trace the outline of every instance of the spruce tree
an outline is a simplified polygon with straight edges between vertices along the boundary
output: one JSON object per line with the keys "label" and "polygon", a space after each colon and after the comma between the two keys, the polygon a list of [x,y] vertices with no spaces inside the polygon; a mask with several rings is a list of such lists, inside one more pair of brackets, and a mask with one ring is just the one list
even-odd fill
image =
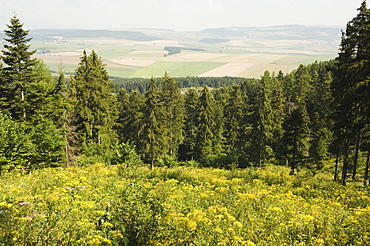
{"label": "spruce tree", "polygon": [[213,143],[214,145],[216,135],[215,134],[215,127],[216,127],[214,107],[214,100],[213,96],[206,85],[203,90],[203,91],[199,99],[196,111],[197,113],[196,123],[197,125],[197,135],[196,140],[197,138],[196,149],[196,158],[199,160],[204,157],[214,154],[214,148]]}
{"label": "spruce tree", "polygon": [[5,30],[5,35],[8,37],[3,39],[7,42],[4,46],[4,50],[2,50],[3,57],[2,58],[4,62],[3,75],[0,88],[0,108],[6,113],[11,113],[11,114],[15,120],[25,119],[27,114],[26,103],[26,98],[25,100],[28,85],[34,81],[32,70],[37,60],[30,57],[37,51],[29,51],[30,45],[27,43],[33,38],[27,38],[29,31],[23,29],[23,25],[17,17],[13,15],[8,26],[9,30]]}
{"label": "spruce tree", "polygon": [[[339,55],[336,61],[337,68],[334,74],[334,80],[332,84],[332,88],[334,96],[334,103],[335,134],[337,141],[341,141],[342,145],[343,164],[342,175],[342,183],[346,184],[347,174],[349,167],[350,146],[355,143],[356,154],[360,145],[359,139],[360,139],[362,130],[368,123],[368,118],[370,105],[368,100],[369,96],[370,60],[370,11],[367,7],[365,0],[359,8],[359,13],[351,21],[347,23],[346,31],[342,33],[342,37]],[[354,163],[352,177],[355,178],[357,168],[357,153]]]}
{"label": "spruce tree", "polygon": [[227,105],[225,107],[225,129],[224,134],[226,141],[226,148],[228,152],[233,153],[237,155],[241,154],[243,150],[243,137],[242,139],[244,129],[243,125],[243,121],[245,112],[245,105],[242,97],[241,90],[239,85],[233,85]]}
{"label": "spruce tree", "polygon": [[214,113],[215,127],[213,131],[215,136],[213,142],[213,153],[214,155],[218,155],[224,152],[225,145],[224,130],[224,110],[228,100],[229,94],[228,88],[224,87],[211,91],[214,96]]}
{"label": "spruce tree", "polygon": [[286,97],[284,94],[284,74],[280,71],[276,77],[272,75],[273,78],[271,99],[272,119],[272,125],[273,123],[272,132],[273,136],[272,139],[271,146],[275,156],[279,160],[283,159],[281,155],[282,149],[282,145],[284,133],[283,124],[286,118]]}
{"label": "spruce tree", "polygon": [[166,72],[162,78],[161,89],[162,99],[164,103],[165,110],[166,116],[166,128],[168,129],[169,137],[169,155],[177,159],[179,145],[183,142],[184,138],[184,109],[183,98],[179,89],[176,81],[171,78]]}
{"label": "spruce tree", "polygon": [[134,142],[137,147],[140,141],[139,134],[141,125],[141,121],[143,118],[143,111],[145,99],[143,95],[136,90],[128,94],[124,89],[121,89],[118,94],[117,99],[118,109],[117,128],[118,138],[120,143]]}
{"label": "spruce tree", "polygon": [[77,126],[78,138],[82,147],[81,151],[87,155],[94,155],[99,156],[109,152],[109,148],[115,143],[116,139],[115,133],[113,129],[115,122],[115,98],[112,94],[112,85],[107,72],[102,61],[93,50],[89,56],[88,56],[85,50],[82,55],[81,60],[74,76],[71,82],[71,89],[72,97],[75,101],[74,114],[74,122]]}
{"label": "spruce tree", "polygon": [[253,121],[252,138],[251,155],[251,159],[252,163],[256,166],[261,166],[273,155],[271,146],[273,134],[273,114],[271,106],[271,90],[272,78],[269,72],[267,70],[262,77],[259,86],[259,88],[256,99],[256,103],[254,106]]}
{"label": "spruce tree", "polygon": [[184,134],[185,134],[184,143],[180,147],[180,159],[187,160],[193,160],[196,156],[197,134],[198,130],[197,119],[197,109],[199,97],[198,92],[194,89],[189,89],[185,97],[185,111]]}
{"label": "spruce tree", "polygon": [[290,158],[291,173],[294,174],[299,166],[305,164],[308,156],[309,147],[310,119],[307,110],[307,100],[308,92],[310,89],[310,85],[311,77],[306,66],[300,65],[298,69],[292,73],[291,77],[294,82],[294,89],[289,97],[291,101],[288,106],[287,118],[283,125],[285,134],[284,135],[285,152]]}
{"label": "spruce tree", "polygon": [[165,123],[165,108],[161,99],[160,94],[156,85],[154,78],[152,78],[150,82],[149,86],[145,94],[145,103],[143,109],[141,124],[139,149],[145,161],[150,162],[152,169],[155,163],[159,161],[168,151],[169,147],[168,140],[168,129]]}
{"label": "spruce tree", "polygon": [[321,63],[316,62],[308,67],[312,78],[312,91],[309,97],[310,99],[307,106],[311,121],[311,138],[310,155],[317,169],[322,169],[324,162],[330,155],[329,148],[332,141],[332,127],[333,123],[331,118],[331,112],[332,96],[330,88],[332,81],[332,74],[331,70],[332,62]]}

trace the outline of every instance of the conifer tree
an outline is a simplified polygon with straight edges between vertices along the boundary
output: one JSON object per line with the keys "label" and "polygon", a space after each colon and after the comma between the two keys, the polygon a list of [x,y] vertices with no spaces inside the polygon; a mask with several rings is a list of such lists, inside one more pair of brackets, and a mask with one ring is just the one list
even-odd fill
{"label": "conifer tree", "polygon": [[185,113],[184,132],[185,136],[183,145],[180,145],[180,159],[187,160],[192,160],[196,157],[197,134],[198,130],[197,121],[197,109],[199,96],[197,91],[194,89],[190,89],[187,93],[185,99]]}
{"label": "conifer tree", "polygon": [[169,133],[169,155],[177,159],[179,145],[183,142],[184,138],[184,134],[183,130],[184,126],[184,109],[183,98],[179,89],[176,81],[171,78],[166,72],[162,80],[161,87],[162,99],[164,103],[166,117],[166,127]]}
{"label": "conifer tree", "polygon": [[33,38],[27,38],[29,31],[23,29],[23,25],[17,17],[13,15],[8,26],[9,30],[5,30],[5,35],[8,37],[4,39],[7,43],[2,51],[3,56],[2,58],[4,62],[3,75],[0,88],[0,108],[6,113],[11,113],[11,114],[15,120],[25,119],[27,114],[25,95],[28,85],[34,81],[32,70],[37,60],[30,57],[37,51],[29,51],[30,45],[27,43]]}
{"label": "conifer tree", "polygon": [[309,147],[310,119],[307,110],[307,106],[306,104],[308,92],[310,89],[310,85],[311,77],[306,67],[301,64],[298,69],[293,72],[292,78],[294,78],[294,91],[292,91],[293,95],[290,97],[292,101],[290,103],[287,118],[283,125],[285,133],[284,137],[285,147],[285,152],[290,158],[291,173],[294,174],[299,166],[306,162],[308,155]]}
{"label": "conifer tree", "polygon": [[121,143],[134,142],[137,147],[140,141],[139,137],[139,133],[141,125],[141,121],[143,118],[144,99],[145,99],[143,95],[136,90],[130,93],[128,93],[123,89],[119,91],[117,98],[118,107],[117,130],[119,141]]}
{"label": "conifer tree", "polygon": [[152,78],[150,82],[149,86],[145,94],[145,103],[143,108],[143,112],[141,124],[139,150],[145,160],[151,163],[151,167],[154,167],[154,164],[167,153],[169,148],[168,143],[168,130],[165,123],[165,111],[164,113],[165,108],[160,98],[160,94],[156,85],[154,78]]}
{"label": "conifer tree", "polygon": [[75,123],[77,126],[78,138],[81,144],[83,153],[87,153],[99,155],[99,151],[107,152],[116,140],[113,129],[115,118],[114,106],[115,99],[112,93],[112,85],[107,72],[101,60],[93,50],[88,57],[86,51],[84,51],[75,75],[72,79],[71,84],[71,89],[72,97],[75,101],[74,116],[75,114]]}
{"label": "conifer tree", "polygon": [[[343,166],[342,173],[342,183],[346,184],[347,173],[349,168],[349,164],[350,146],[355,142],[355,152],[358,153],[358,149],[360,145],[361,130],[368,124],[368,118],[370,105],[368,100],[369,96],[370,60],[370,11],[367,7],[365,0],[359,8],[359,13],[351,21],[347,23],[346,31],[342,33],[342,37],[339,55],[336,61],[337,68],[334,74],[334,80],[332,84],[332,88],[334,96],[334,107],[335,131],[336,139],[342,143]],[[354,166],[352,177],[355,178],[357,166],[357,154],[355,154]]]}
{"label": "conifer tree", "polygon": [[213,131],[215,136],[213,142],[213,153],[214,155],[218,155],[224,152],[226,138],[225,140],[224,135],[224,110],[228,100],[229,94],[228,88],[224,87],[212,91],[214,98],[214,111],[215,127]]}
{"label": "conifer tree", "polygon": [[209,155],[214,154],[214,143],[216,135],[215,134],[215,128],[216,124],[215,119],[214,104],[214,100],[213,96],[206,85],[203,90],[203,91],[199,99],[196,111],[197,113],[196,123],[198,127],[197,128],[197,133],[196,156],[198,160]]}
{"label": "conifer tree", "polygon": [[310,156],[318,169],[322,169],[324,161],[329,157],[329,148],[332,141],[332,127],[331,112],[332,96],[330,88],[332,81],[332,74],[330,70],[332,65],[331,62],[320,63],[316,62],[308,67],[312,78],[312,91],[309,97],[310,99],[307,106],[311,121],[311,137]]}
{"label": "conifer tree", "polygon": [[242,97],[241,90],[239,85],[233,85],[227,105],[225,107],[225,128],[224,135],[227,142],[226,145],[227,151],[236,154],[241,154],[243,150],[243,137],[242,139],[244,129],[243,122],[245,111],[245,105]]}
{"label": "conifer tree", "polygon": [[273,78],[271,99],[272,119],[272,123],[273,125],[272,130],[273,136],[271,146],[275,156],[280,160],[281,158],[282,147],[282,143],[284,134],[283,124],[286,118],[286,97],[284,94],[284,74],[280,71],[276,77],[272,75]]}
{"label": "conifer tree", "polygon": [[261,166],[273,155],[271,146],[273,134],[273,114],[271,106],[271,89],[272,79],[270,74],[267,70],[262,77],[259,86],[259,88],[256,99],[256,103],[254,106],[253,123],[252,135],[251,157],[251,161],[257,166]]}

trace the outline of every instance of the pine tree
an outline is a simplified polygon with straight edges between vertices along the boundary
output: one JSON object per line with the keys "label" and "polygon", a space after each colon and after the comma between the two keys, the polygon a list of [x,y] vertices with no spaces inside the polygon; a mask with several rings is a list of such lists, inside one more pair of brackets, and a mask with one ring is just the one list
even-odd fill
{"label": "pine tree", "polygon": [[32,38],[27,37],[29,31],[23,29],[23,25],[17,17],[13,15],[8,26],[9,30],[5,30],[5,35],[8,37],[4,39],[8,44],[4,44],[4,50],[2,50],[4,64],[2,81],[0,88],[0,102],[1,108],[5,113],[9,112],[15,120],[25,119],[27,114],[25,95],[27,92],[27,88],[34,80],[32,71],[37,59],[32,59],[31,56],[37,51],[27,51],[31,46],[27,44]]}
{"label": "pine tree", "polygon": [[184,138],[184,130],[183,132],[184,124],[184,109],[183,98],[177,84],[166,72],[162,78],[161,89],[162,99],[164,103],[165,110],[166,116],[166,127],[169,133],[169,155],[177,159],[179,145],[183,142]]}
{"label": "pine tree", "polygon": [[271,99],[272,119],[272,125],[273,123],[272,131],[273,135],[271,145],[273,151],[275,156],[279,160],[281,160],[282,144],[284,133],[283,124],[286,118],[286,98],[284,94],[284,74],[280,71],[276,77],[272,75],[273,78]]}
{"label": "pine tree", "polygon": [[192,160],[196,157],[197,134],[198,130],[197,119],[197,109],[199,97],[198,92],[194,89],[190,89],[187,93],[185,99],[185,113],[184,132],[185,136],[183,145],[180,146],[180,159],[187,160]]}
{"label": "pine tree", "polygon": [[254,107],[253,122],[252,136],[251,157],[251,161],[257,166],[261,166],[273,155],[271,146],[273,134],[273,114],[271,106],[271,90],[272,78],[267,70],[262,77],[260,82],[259,87],[258,93],[256,99],[256,103]]}
{"label": "pine tree", "polygon": [[214,113],[215,127],[213,131],[214,132],[213,149],[213,154],[215,155],[219,155],[224,152],[225,146],[224,129],[224,110],[226,106],[228,100],[229,94],[228,88],[224,87],[212,91],[214,98]]}
{"label": "pine tree", "polygon": [[118,106],[117,106],[119,114],[117,120],[117,131],[120,144],[121,143],[134,142],[137,147],[140,141],[139,134],[141,121],[143,118],[143,111],[145,99],[143,95],[137,91],[135,91],[128,93],[122,89],[119,92],[117,98]]}
{"label": "pine tree", "polygon": [[74,114],[74,121],[77,126],[78,138],[82,147],[82,153],[89,155],[100,155],[109,152],[109,148],[115,143],[116,139],[115,133],[113,130],[115,118],[115,110],[114,112],[115,99],[112,93],[112,85],[107,72],[102,61],[93,50],[89,56],[84,51],[75,75],[72,79],[71,84],[71,89],[72,97],[75,101]]}
{"label": "pine tree", "polygon": [[151,167],[154,167],[154,164],[167,153],[169,148],[168,139],[168,129],[166,126],[164,116],[165,118],[165,108],[160,98],[160,94],[156,85],[154,78],[152,78],[149,86],[145,94],[145,104],[143,108],[143,116],[141,121],[140,138],[139,148],[140,152],[145,160],[151,163]]}
{"label": "pine tree", "polygon": [[[335,133],[337,141],[342,141],[343,145],[342,152],[343,158],[342,183],[346,184],[347,173],[349,168],[349,163],[350,147],[355,141],[355,153],[357,153],[360,145],[361,130],[368,124],[368,119],[370,105],[368,100],[369,96],[370,60],[370,11],[367,7],[365,0],[359,8],[359,13],[351,21],[347,23],[346,31],[342,33],[339,56],[336,60],[337,69],[334,74],[334,79],[332,87],[334,98],[334,105]],[[352,178],[355,178],[357,167],[357,154],[355,154],[355,158],[353,168]]]}
{"label": "pine tree", "polygon": [[203,90],[203,91],[199,99],[196,111],[197,113],[196,123],[198,127],[197,126],[197,131],[196,158],[199,160],[204,157],[215,154],[213,145],[215,140],[215,128],[216,124],[215,119],[214,104],[214,100],[213,96],[206,85]]}
{"label": "pine tree", "polygon": [[283,125],[284,131],[285,152],[290,158],[291,173],[294,174],[299,166],[307,162],[306,161],[308,156],[309,147],[310,119],[307,110],[307,104],[306,106],[308,92],[311,89],[310,84],[311,78],[306,66],[300,65],[298,69],[294,71],[292,76],[294,83],[294,89],[289,97],[293,101],[289,102],[289,106],[287,118]]}
{"label": "pine tree", "polygon": [[312,78],[312,91],[309,97],[310,99],[307,106],[311,121],[311,137],[310,156],[315,164],[317,169],[322,169],[324,162],[329,156],[329,150],[332,139],[332,127],[333,123],[331,119],[331,112],[332,96],[330,88],[332,81],[332,74],[331,70],[332,62],[319,63],[317,62],[309,66],[310,73]]}
{"label": "pine tree", "polygon": [[243,125],[243,121],[245,112],[245,105],[242,97],[241,90],[239,85],[233,85],[231,93],[227,104],[225,107],[225,129],[224,134],[226,141],[227,150],[228,152],[240,155],[244,149],[243,138],[242,139],[244,129]]}

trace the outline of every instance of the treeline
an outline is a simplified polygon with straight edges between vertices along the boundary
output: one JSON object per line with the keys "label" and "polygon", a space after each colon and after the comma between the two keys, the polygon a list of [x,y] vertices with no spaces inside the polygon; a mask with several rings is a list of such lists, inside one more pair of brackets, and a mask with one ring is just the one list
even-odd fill
{"label": "treeline", "polygon": [[[202,87],[206,86],[214,88],[219,88],[225,86],[230,86],[234,84],[239,84],[245,81],[245,78],[237,77],[231,77],[225,76],[227,77],[183,77],[173,78],[177,83],[178,88],[182,89],[183,88],[196,87],[194,88]],[[145,93],[150,83],[150,79],[140,78],[127,78],[111,77],[114,87],[115,91],[117,92],[122,89],[128,92],[132,92],[132,91],[136,90],[141,93]],[[157,86],[160,86],[160,80],[157,79]]]}
{"label": "treeline", "polygon": [[[101,60],[95,52],[83,53],[78,67],[67,84],[61,68],[58,78],[53,79],[42,61],[30,58],[35,51],[29,51],[27,34],[19,20],[13,16],[7,30],[2,59],[4,63],[0,76],[1,123],[0,166],[2,171],[17,168],[27,170],[44,167],[101,162],[115,164],[140,165],[144,162],[152,165],[177,165],[180,161],[203,166],[227,168],[234,167],[262,166],[267,163],[271,163],[290,166],[293,175],[303,166],[314,171],[322,169],[329,159],[335,159],[334,179],[341,179],[344,185],[349,176],[356,180],[360,159],[365,158],[363,169],[365,183],[367,184],[370,152],[369,115],[370,42],[369,44],[370,12],[364,1],[356,17],[347,24],[346,32],[342,36],[339,55],[334,61],[318,62],[306,66],[302,65],[289,74],[265,72],[259,80],[234,81],[240,78],[195,78],[173,79],[166,72],[160,80],[150,79],[145,89],[124,89],[114,92],[113,84]],[[189,88],[185,90],[179,87],[202,85],[202,89]]]}
{"label": "treeline", "polygon": [[293,174],[299,167],[304,166],[316,169],[321,169],[324,161],[328,159],[331,153],[330,148],[333,140],[331,114],[331,106],[333,99],[330,88],[335,62],[316,63],[306,66],[301,65],[298,69],[287,75],[280,73],[276,74],[266,71],[260,80],[246,80],[240,84],[215,89],[204,86],[202,90],[190,89],[183,96],[176,81],[165,74],[159,83],[152,79],[147,91],[143,95],[137,91],[129,92],[121,90],[117,96],[118,110],[117,133],[121,142],[132,142],[136,145],[136,149],[146,162],[154,163],[166,156],[175,160],[185,161],[194,160],[205,166],[227,167],[233,164],[240,167],[255,166],[261,166],[268,162],[291,165]]}

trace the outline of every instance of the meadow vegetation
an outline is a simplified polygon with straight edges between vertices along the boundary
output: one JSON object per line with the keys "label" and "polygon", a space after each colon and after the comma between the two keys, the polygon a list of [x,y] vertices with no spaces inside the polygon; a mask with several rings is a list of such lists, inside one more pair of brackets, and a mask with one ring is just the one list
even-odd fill
{"label": "meadow vegetation", "polygon": [[370,243],[370,211],[369,207],[370,201],[368,190],[354,182],[344,186],[331,181],[332,177],[329,173],[320,173],[314,176],[308,171],[303,171],[295,176],[289,175],[289,169],[281,166],[268,165],[264,168],[255,168],[226,170],[211,168],[177,167],[173,168],[161,167],[150,169],[144,167],[126,168],[120,165],[107,166],[100,163],[85,167],[59,168],[38,170],[26,175],[11,173],[0,178],[0,245],[7,245],[366,245]]}

